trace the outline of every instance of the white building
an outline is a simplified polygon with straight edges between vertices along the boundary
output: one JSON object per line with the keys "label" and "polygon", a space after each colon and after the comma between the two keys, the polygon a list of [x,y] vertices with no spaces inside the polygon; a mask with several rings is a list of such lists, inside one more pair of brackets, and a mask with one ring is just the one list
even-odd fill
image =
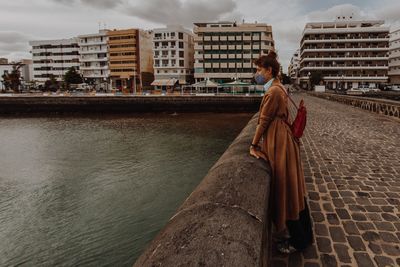
{"label": "white building", "polygon": [[391,32],[390,37],[390,41],[389,62],[389,73],[388,71],[389,79],[389,83],[394,84],[400,84],[400,29]]}
{"label": "white building", "polygon": [[169,27],[154,29],[153,32],[153,41],[154,63],[154,73],[155,79],[151,85],[158,87],[189,84],[193,82],[194,54],[194,50],[193,33],[181,26],[167,26]]}
{"label": "white building", "polygon": [[100,30],[99,33],[91,34],[87,34],[78,36],[79,42],[80,66],[80,71],[86,83],[94,85],[98,89],[100,88],[107,89],[108,85],[108,80],[110,73],[108,63],[108,45],[107,47],[108,38],[107,34],[108,30]]}
{"label": "white building", "polygon": [[296,84],[299,84],[299,79],[300,61],[300,50],[296,50],[296,51],[292,57],[291,60],[290,64],[288,68],[288,74],[292,82]]}
{"label": "white building", "polygon": [[234,22],[220,22],[216,23],[195,23],[194,31],[195,35],[194,41],[195,59],[195,71],[194,75],[196,82],[208,79],[221,83],[231,82],[236,79],[247,82],[252,82],[255,71],[254,60],[274,49],[274,43],[271,26],[263,23],[246,23],[238,24]]}
{"label": "white building", "polygon": [[42,84],[53,75],[58,81],[62,81],[65,74],[72,66],[78,71],[79,69],[79,53],[78,38],[71,38],[69,39],[51,40],[35,41],[31,41],[28,43],[32,46],[33,70],[34,81],[35,80]]}
{"label": "white building", "polygon": [[354,20],[352,16],[339,16],[332,22],[321,22],[307,23],[303,32],[303,36],[301,42],[300,81],[304,89],[308,86],[309,76],[314,72],[320,72],[324,83],[328,89],[348,89],[353,87],[366,86],[376,86],[388,82],[388,62],[389,40],[389,28],[384,25],[384,21],[376,20]]}

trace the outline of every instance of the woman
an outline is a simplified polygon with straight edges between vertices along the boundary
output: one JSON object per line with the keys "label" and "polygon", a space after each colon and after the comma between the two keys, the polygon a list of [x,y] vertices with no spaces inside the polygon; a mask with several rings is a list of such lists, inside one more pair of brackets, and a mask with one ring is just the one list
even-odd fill
{"label": "woman", "polygon": [[[271,52],[266,56],[262,56],[254,62],[257,67],[255,79],[258,84],[264,84],[264,89],[267,91],[261,103],[258,123],[255,134],[250,147],[250,154],[257,158],[263,158],[269,162],[272,171],[271,192],[271,209],[272,219],[279,233],[287,229],[290,237],[278,243],[277,246],[278,250],[283,253],[291,253],[297,250],[303,250],[309,246],[312,242],[313,238],[311,222],[306,200],[306,192],[304,175],[300,157],[300,152],[299,145],[293,136],[290,128],[287,123],[289,115],[288,108],[288,96],[285,88],[283,87],[278,78],[280,67],[275,52]],[[261,146],[258,145],[261,139]]]}

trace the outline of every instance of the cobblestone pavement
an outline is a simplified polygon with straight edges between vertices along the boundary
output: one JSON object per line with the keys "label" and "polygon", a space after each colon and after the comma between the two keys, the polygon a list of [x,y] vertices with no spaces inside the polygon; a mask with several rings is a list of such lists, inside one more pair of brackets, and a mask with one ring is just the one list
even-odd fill
{"label": "cobblestone pavement", "polygon": [[400,266],[400,122],[388,118],[346,105],[305,95],[298,95],[294,98],[299,102],[300,97],[304,98],[308,111],[308,124],[303,138],[302,157],[308,191],[309,203],[314,227],[315,241],[313,246],[301,253],[295,253],[289,256],[282,256],[273,248],[272,267],[291,266],[289,267],[302,266],[310,267],[319,266]]}

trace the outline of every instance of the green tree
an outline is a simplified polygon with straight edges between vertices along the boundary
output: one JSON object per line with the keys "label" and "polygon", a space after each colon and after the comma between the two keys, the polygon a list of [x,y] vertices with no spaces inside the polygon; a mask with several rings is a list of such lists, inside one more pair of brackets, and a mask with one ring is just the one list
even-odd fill
{"label": "green tree", "polygon": [[323,79],[323,77],[322,72],[318,71],[314,72],[312,72],[310,78],[310,82],[312,86],[319,85],[320,83]]}
{"label": "green tree", "polygon": [[20,64],[16,64],[12,66],[14,67],[10,73],[6,73],[2,76],[3,80],[3,83],[6,90],[10,90],[10,89],[17,93],[18,91],[19,93],[19,88],[21,84],[21,80],[20,79],[21,77],[19,69],[20,68]]}
{"label": "green tree", "polygon": [[46,81],[44,85],[44,89],[45,91],[49,91],[56,92],[59,88],[59,84],[54,76],[55,75],[50,75],[50,76],[49,80]]}
{"label": "green tree", "polygon": [[64,81],[66,89],[67,88],[69,88],[70,84],[79,84],[83,82],[81,75],[78,73],[74,67],[71,67],[64,76]]}
{"label": "green tree", "polygon": [[282,83],[285,84],[289,84],[291,83],[291,79],[290,78],[287,74],[283,73],[282,76]]}

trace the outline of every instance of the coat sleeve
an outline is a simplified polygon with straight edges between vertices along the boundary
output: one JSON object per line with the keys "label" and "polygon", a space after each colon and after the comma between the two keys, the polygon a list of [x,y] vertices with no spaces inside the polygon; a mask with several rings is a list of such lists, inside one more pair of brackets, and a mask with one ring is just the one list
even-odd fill
{"label": "coat sleeve", "polygon": [[280,95],[278,90],[274,89],[271,88],[267,95],[264,103],[261,108],[259,116],[259,127],[261,127],[263,132],[268,129],[269,126],[275,117],[277,113]]}

